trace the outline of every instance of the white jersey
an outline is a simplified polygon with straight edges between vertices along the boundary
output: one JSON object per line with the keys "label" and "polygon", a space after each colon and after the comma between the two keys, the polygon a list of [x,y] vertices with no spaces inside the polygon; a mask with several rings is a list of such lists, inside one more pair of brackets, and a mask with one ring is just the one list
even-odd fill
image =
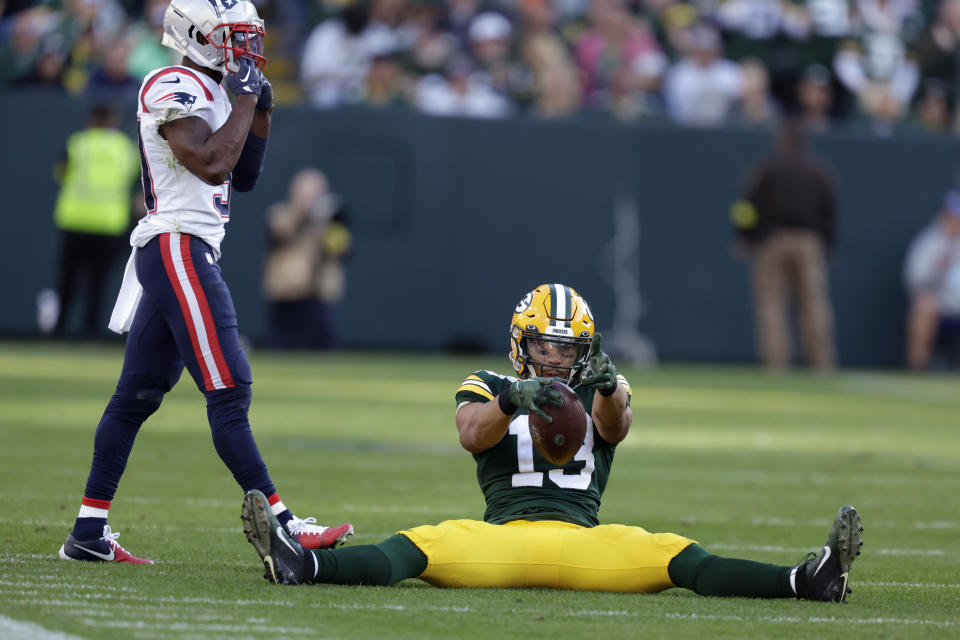
{"label": "white jersey", "polygon": [[229,216],[230,179],[221,185],[211,186],[193,174],[176,159],[168,143],[159,133],[159,126],[183,117],[196,116],[206,121],[214,132],[224,125],[232,109],[226,92],[207,75],[182,66],[172,66],[149,72],[140,89],[138,103],[139,144],[146,213],[131,233],[130,244],[134,247],[142,247],[152,238],[162,233],[177,232],[197,236],[211,246],[217,259],[220,255],[220,245]]}

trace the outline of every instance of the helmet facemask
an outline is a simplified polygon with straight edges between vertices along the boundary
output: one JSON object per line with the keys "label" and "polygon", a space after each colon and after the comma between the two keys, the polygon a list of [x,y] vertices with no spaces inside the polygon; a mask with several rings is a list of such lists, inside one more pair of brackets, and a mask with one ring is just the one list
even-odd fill
{"label": "helmet facemask", "polygon": [[225,68],[228,72],[234,73],[239,70],[239,59],[245,57],[251,59],[259,70],[264,68],[267,59],[263,56],[265,32],[262,21],[249,23],[226,23],[218,25],[214,31],[221,29],[226,30],[226,36],[223,40],[224,44],[218,47],[224,50]]}
{"label": "helmet facemask", "polygon": [[528,376],[537,374],[542,375],[545,370],[559,370],[567,373],[558,376],[571,386],[579,382],[588,364],[590,338],[564,338],[542,334],[537,331],[522,331],[519,350],[521,359]]}

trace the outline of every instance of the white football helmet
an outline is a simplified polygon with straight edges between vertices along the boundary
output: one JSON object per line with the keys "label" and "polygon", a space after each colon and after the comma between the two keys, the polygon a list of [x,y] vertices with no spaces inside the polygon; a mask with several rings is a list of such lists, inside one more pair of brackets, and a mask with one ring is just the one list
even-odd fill
{"label": "white football helmet", "polygon": [[162,44],[179,52],[198,64],[219,72],[236,72],[239,68],[237,60],[242,57],[250,57],[261,70],[267,61],[263,54],[264,25],[254,5],[246,0],[172,0],[167,8],[164,16]]}

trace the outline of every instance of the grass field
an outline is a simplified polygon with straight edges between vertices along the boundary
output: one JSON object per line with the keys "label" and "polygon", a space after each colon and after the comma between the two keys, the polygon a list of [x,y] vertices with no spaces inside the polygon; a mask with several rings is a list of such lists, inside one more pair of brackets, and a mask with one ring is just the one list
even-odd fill
{"label": "grass field", "polygon": [[[271,586],[261,579],[262,567],[239,529],[240,491],[213,451],[202,397],[185,377],[141,432],[110,515],[125,547],[158,563],[147,567],[61,562],[55,556],[76,515],[90,461],[93,431],[120,371],[121,348],[0,343],[0,471],[4,504],[0,514],[0,639],[12,638],[381,638],[821,638],[960,638],[960,378],[856,372],[821,378],[799,374],[770,378],[750,368],[664,367],[646,372],[623,368],[633,386],[634,431],[620,447],[600,519],[695,537],[713,553],[790,565],[821,545],[838,506],[854,503],[863,515],[865,548],[850,577],[854,591],[847,606],[794,601],[703,598],[677,588],[651,596],[534,590],[442,590],[411,580],[391,588]],[[281,496],[299,514],[331,523],[350,520],[358,531],[351,543],[376,543],[396,530],[455,517],[482,517],[482,501],[469,454],[458,448],[452,394],[465,375],[477,368],[508,369],[507,358],[379,355],[287,356],[254,351],[253,429]]]}

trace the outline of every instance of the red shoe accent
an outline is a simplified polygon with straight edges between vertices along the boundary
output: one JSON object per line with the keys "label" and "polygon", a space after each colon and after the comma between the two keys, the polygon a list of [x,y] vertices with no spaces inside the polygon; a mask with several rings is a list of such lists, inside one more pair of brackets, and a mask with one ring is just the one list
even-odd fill
{"label": "red shoe accent", "polygon": [[322,527],[308,523],[293,535],[301,546],[307,549],[318,549],[333,548],[342,545],[354,532],[353,524],[345,523],[335,527]]}
{"label": "red shoe accent", "polygon": [[141,558],[134,556],[127,551],[113,539],[109,539],[108,542],[115,552],[115,556],[112,562],[124,562],[134,564],[154,564],[153,560],[145,558]]}

